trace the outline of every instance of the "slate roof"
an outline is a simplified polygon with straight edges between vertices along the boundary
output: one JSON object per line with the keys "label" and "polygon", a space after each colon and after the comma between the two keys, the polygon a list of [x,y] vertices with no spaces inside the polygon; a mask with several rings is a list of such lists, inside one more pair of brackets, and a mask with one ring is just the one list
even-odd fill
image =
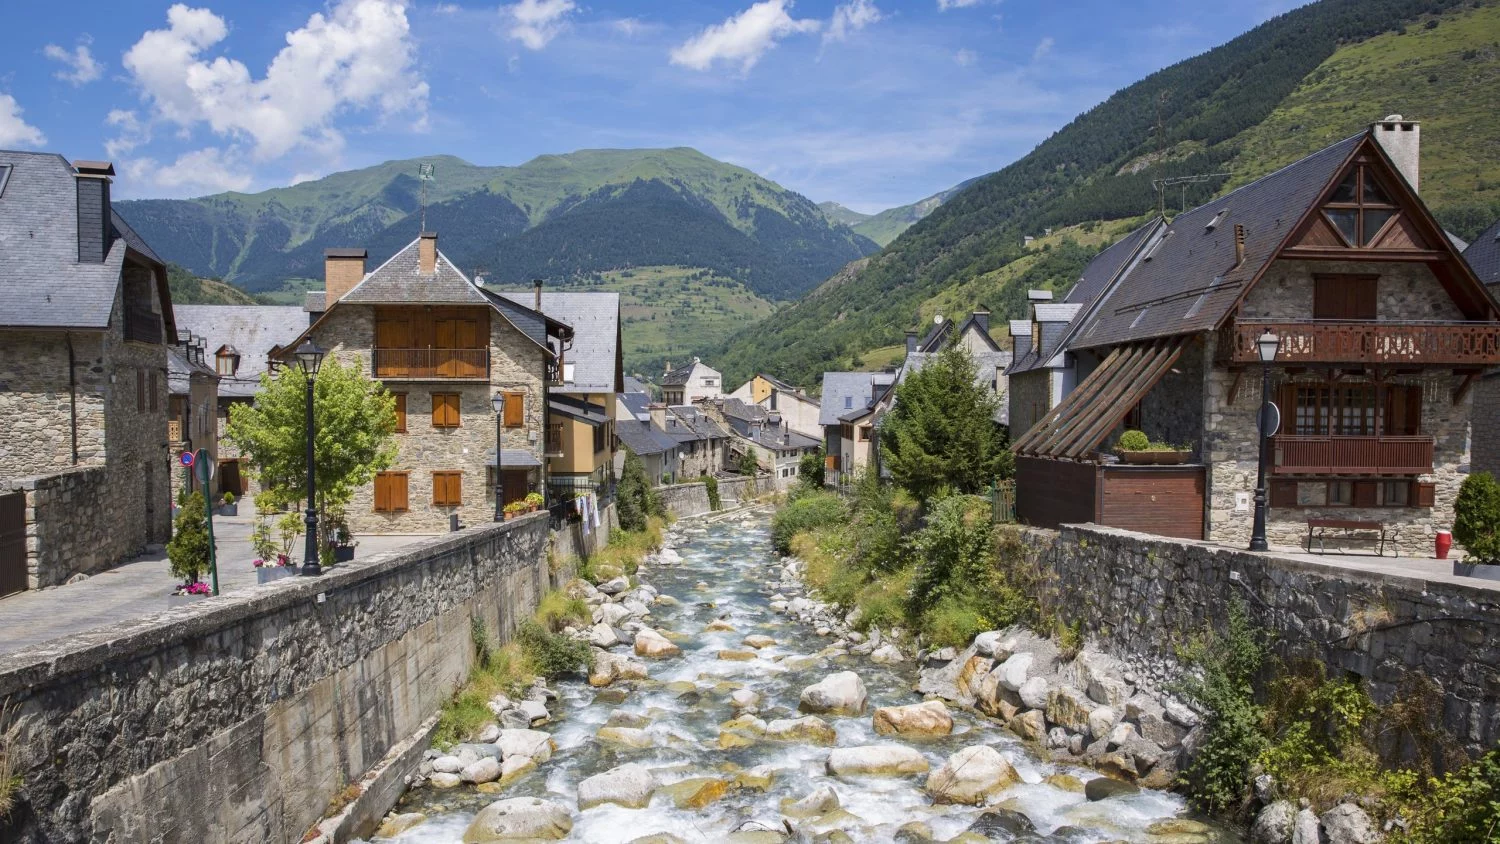
{"label": "slate roof", "polygon": [[320,314],[326,311],[326,291],[306,291],[304,297],[303,311],[310,313]]}
{"label": "slate roof", "polygon": [[639,455],[660,454],[675,448],[678,441],[646,422],[619,422],[615,427],[615,433],[623,444]]}
{"label": "slate roof", "polygon": [[169,394],[176,395],[189,395],[193,375],[214,377],[216,373],[213,367],[192,360],[186,350],[181,346],[168,346],[167,359],[167,367]]}
{"label": "slate roof", "polygon": [[[105,329],[109,324],[127,250],[136,252],[143,259],[161,266],[161,259],[112,208],[111,217],[114,238],[103,263],[81,263],[78,259],[78,224],[77,191],[74,166],[54,153],[0,151],[0,165],[12,168],[0,196],[0,326]],[[158,272],[158,291],[168,303],[164,272]],[[166,330],[172,333],[171,314],[166,314]]]}
{"label": "slate roof", "polygon": [[414,240],[376,269],[366,274],[364,278],[340,299],[340,303],[365,305],[382,304],[461,304],[486,305],[491,303],[480,289],[438,250],[434,274],[429,276],[419,273],[419,245],[421,238]]}
{"label": "slate roof", "polygon": [[748,403],[736,398],[724,398],[721,410],[727,419],[738,419],[748,421],[762,421],[769,417],[769,410],[759,405]]}
{"label": "slate roof", "polygon": [[697,408],[690,405],[675,405],[668,407],[666,434],[680,442],[700,440],[724,439],[730,435]]}
{"label": "slate roof", "polygon": [[1463,256],[1478,277],[1480,281],[1488,285],[1500,285],[1500,221],[1497,221],[1473,241],[1463,253]]}
{"label": "slate roof", "polygon": [[669,371],[664,374],[661,380],[662,386],[678,386],[685,385],[690,378],[693,367],[699,364],[696,360],[688,364]]}
{"label": "slate roof", "polygon": [[812,448],[821,445],[821,441],[792,431],[783,423],[780,427],[740,418],[726,417],[727,421],[737,435],[767,449],[774,450]]}
{"label": "slate roof", "polygon": [[266,371],[270,350],[277,345],[285,346],[297,338],[306,328],[306,316],[300,306],[202,305],[178,305],[174,307],[178,330],[205,337],[211,350],[228,344],[238,350],[241,356],[239,368],[234,376],[220,376],[219,396],[245,398],[253,396],[259,387],[259,376]]}
{"label": "slate roof", "polygon": [[824,372],[823,379],[819,419],[818,424],[822,426],[839,425],[843,415],[870,408],[882,389],[894,383],[896,376],[893,372]]}
{"label": "slate roof", "polygon": [[[616,393],[624,390],[620,345],[620,298],[617,292],[553,292],[543,291],[541,310],[546,316],[571,326],[574,332],[573,343],[564,354],[564,361],[573,365],[573,382],[549,388],[556,393]],[[495,291],[501,296],[523,306],[534,301],[534,293]]]}
{"label": "slate roof", "polygon": [[634,376],[624,376],[621,392],[626,393],[637,393],[644,394],[648,396],[652,395],[652,388],[649,383]]}
{"label": "slate roof", "polygon": [[624,408],[636,421],[649,421],[649,413],[650,397],[642,392],[622,392],[617,395],[617,402],[619,406]]}
{"label": "slate roof", "polygon": [[[501,469],[540,468],[542,464],[537,456],[529,450],[521,449],[504,449],[502,453],[503,463]],[[486,453],[486,466],[495,466],[495,449],[491,446]]]}
{"label": "slate roof", "polygon": [[[1069,348],[1088,348],[1159,337],[1212,330],[1236,303],[1245,285],[1255,277],[1360,144],[1370,137],[1365,131],[1331,145],[1277,171],[1178,216],[1148,245],[1139,262],[1116,284],[1104,291],[1098,304],[1072,332]],[[1243,262],[1236,266],[1234,229],[1237,223],[1245,228],[1245,253]],[[1225,214],[1211,230],[1206,225],[1221,213]]]}

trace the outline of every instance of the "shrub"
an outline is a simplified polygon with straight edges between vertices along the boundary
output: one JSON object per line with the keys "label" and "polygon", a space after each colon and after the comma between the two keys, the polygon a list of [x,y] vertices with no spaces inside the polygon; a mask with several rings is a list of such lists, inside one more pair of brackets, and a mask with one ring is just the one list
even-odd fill
{"label": "shrub", "polygon": [[819,527],[841,523],[848,519],[848,511],[844,503],[835,493],[821,492],[804,496],[778,510],[772,518],[771,540],[777,553],[786,554],[790,552],[792,538],[798,533]]}
{"label": "shrub", "polygon": [[816,452],[803,455],[799,462],[799,484],[821,489],[825,482],[825,457],[824,450],[820,447]]}
{"label": "shrub", "polygon": [[709,504],[711,511],[717,511],[721,509],[722,505],[717,481],[716,477],[709,475],[704,475],[701,479],[705,485]]}
{"label": "shrub", "polygon": [[857,627],[862,630],[867,630],[871,627],[889,628],[908,624],[907,607],[911,585],[915,574],[913,566],[880,578],[865,585],[856,595],[855,604],[860,610]]}
{"label": "shrub", "polygon": [[537,620],[551,632],[559,632],[571,622],[587,625],[592,622],[592,613],[586,602],[580,598],[572,597],[561,591],[555,590],[547,593],[539,603],[536,613]]}
{"label": "shrub", "polygon": [[639,456],[626,447],[624,464],[616,495],[616,512],[621,528],[627,531],[640,531],[645,529],[647,520],[651,514],[651,489],[645,474],[644,465]]}
{"label": "shrub", "polygon": [[586,641],[575,640],[567,636],[549,631],[535,620],[526,620],[518,629],[516,639],[529,666],[538,674],[549,679],[554,679],[581,671],[585,671],[592,667],[592,649]]}
{"label": "shrub", "polygon": [[1183,660],[1194,669],[1177,681],[1174,689],[1205,712],[1205,735],[1199,753],[1185,776],[1192,801],[1208,812],[1224,814],[1243,805],[1251,767],[1267,743],[1260,729],[1264,712],[1255,702],[1253,680],[1266,659],[1261,633],[1252,626],[1243,599],[1230,602],[1226,633],[1187,649]]}
{"label": "shrub", "polygon": [[1500,485],[1489,472],[1479,472],[1468,475],[1463,482],[1455,503],[1454,539],[1477,561],[1489,563],[1500,563]]}
{"label": "shrub", "polygon": [[205,500],[201,492],[191,492],[180,508],[175,524],[173,535],[167,546],[171,573],[187,584],[196,582],[208,566],[211,552],[205,513]]}
{"label": "shrub", "polygon": [[742,475],[753,476],[757,474],[759,470],[759,466],[758,461],[753,451],[748,450],[741,455],[737,465],[738,473]]}
{"label": "shrub", "polygon": [[1430,779],[1414,797],[1408,807],[1410,826],[1404,840],[1421,844],[1438,844],[1442,842],[1494,842],[1500,835],[1500,750],[1492,750],[1477,760],[1440,778]]}
{"label": "shrub", "polygon": [[845,524],[831,524],[797,532],[791,539],[790,550],[806,563],[806,580],[826,600],[841,607],[848,607],[854,604],[858,592],[865,584],[865,574],[849,564],[854,548],[852,535]]}
{"label": "shrub", "polygon": [[973,589],[984,589],[992,578],[992,552],[994,533],[989,502],[980,496],[958,495],[941,500],[933,510],[927,526],[913,534],[907,544],[908,551],[918,560],[912,595],[913,608],[919,615],[946,597],[956,597]]}
{"label": "shrub", "polygon": [[1147,451],[1150,446],[1150,440],[1144,432],[1137,430],[1125,430],[1117,441],[1117,449],[1121,451]]}

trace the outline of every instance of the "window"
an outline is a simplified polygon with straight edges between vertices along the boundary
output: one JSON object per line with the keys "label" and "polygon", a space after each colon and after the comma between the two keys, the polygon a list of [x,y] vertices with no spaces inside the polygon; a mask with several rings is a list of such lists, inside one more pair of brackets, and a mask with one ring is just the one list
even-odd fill
{"label": "window", "polygon": [[460,394],[452,393],[432,393],[432,427],[437,428],[456,428],[460,426]]}
{"label": "window", "polygon": [[405,471],[393,471],[376,473],[374,488],[374,512],[406,512],[408,508],[408,477]]}
{"label": "window", "polygon": [[1368,167],[1355,167],[1338,186],[1322,212],[1349,246],[1362,247],[1372,245],[1389,222],[1399,212]]}
{"label": "window", "polygon": [[607,430],[605,425],[601,424],[593,428],[593,450],[596,454],[605,450],[607,442]]}
{"label": "window", "polygon": [[852,409],[853,405],[853,396],[844,396],[844,409]]}
{"label": "window", "polygon": [[12,165],[0,165],[0,196],[3,196],[4,191],[12,170]]}
{"label": "window", "polygon": [[432,502],[434,506],[462,506],[462,473],[458,471],[433,471],[432,476]]}
{"label": "window", "polygon": [[149,405],[150,411],[154,413],[159,411],[160,374],[156,372],[151,372],[149,376]]}
{"label": "window", "polygon": [[1378,277],[1371,275],[1338,275],[1316,274],[1314,278],[1314,293],[1313,318],[1321,320],[1377,320],[1377,293]]}
{"label": "window", "polygon": [[395,401],[395,414],[396,420],[394,430],[399,433],[407,433],[407,394],[403,393],[394,393],[393,397]]}
{"label": "window", "polygon": [[1391,385],[1384,387],[1382,402],[1377,385],[1368,383],[1335,384],[1300,383],[1282,387],[1281,404],[1286,422],[1286,434],[1307,436],[1373,436],[1377,435],[1412,436],[1420,433],[1422,387],[1414,385]]}
{"label": "window", "polygon": [[145,412],[146,406],[146,376],[144,370],[138,368],[135,373],[136,375],[137,399],[137,412]]}
{"label": "window", "polygon": [[1395,506],[1404,507],[1409,505],[1411,484],[1407,481],[1401,480],[1399,481],[1385,481],[1380,484],[1380,502],[1382,506]]}
{"label": "window", "polygon": [[505,427],[510,428],[519,428],[524,426],[526,410],[526,393],[519,391],[505,391],[505,397],[504,414],[503,418]]}
{"label": "window", "polygon": [[1435,484],[1403,478],[1382,480],[1276,480],[1271,482],[1271,507],[1333,508],[1338,507],[1372,508],[1381,507],[1432,507],[1435,495]]}

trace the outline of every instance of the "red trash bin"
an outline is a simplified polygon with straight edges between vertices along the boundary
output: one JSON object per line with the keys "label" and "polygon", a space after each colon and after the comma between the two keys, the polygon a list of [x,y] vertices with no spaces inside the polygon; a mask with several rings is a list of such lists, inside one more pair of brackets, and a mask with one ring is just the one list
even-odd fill
{"label": "red trash bin", "polygon": [[1446,530],[1438,530],[1436,533],[1435,545],[1436,559],[1443,560],[1447,559],[1452,545],[1452,536],[1450,531]]}

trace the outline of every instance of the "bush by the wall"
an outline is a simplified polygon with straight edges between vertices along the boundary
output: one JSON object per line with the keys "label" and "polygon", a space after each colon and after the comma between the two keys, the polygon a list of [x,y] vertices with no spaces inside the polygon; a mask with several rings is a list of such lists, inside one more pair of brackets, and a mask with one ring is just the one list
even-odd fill
{"label": "bush by the wall", "polygon": [[771,535],[773,546],[779,554],[791,553],[791,539],[798,533],[823,526],[836,524],[848,520],[848,510],[843,501],[835,494],[826,491],[803,496],[781,508],[773,517]]}
{"label": "bush by the wall", "polygon": [[535,620],[527,620],[517,630],[516,637],[527,663],[538,675],[552,679],[592,668],[593,654],[588,642],[573,639],[565,635],[552,632]]}
{"label": "bush by the wall", "polygon": [[196,582],[209,565],[210,544],[207,529],[204,496],[196,491],[186,496],[179,510],[174,527],[174,533],[166,548],[169,559],[171,572],[188,584]]}
{"label": "bush by the wall", "polygon": [[1477,561],[1491,564],[1500,563],[1500,485],[1488,471],[1469,474],[1463,482],[1455,503],[1454,539]]}
{"label": "bush by the wall", "polygon": [[717,477],[710,475],[705,475],[700,479],[705,485],[709,504],[711,511],[717,511],[721,509],[722,503],[718,486]]}

